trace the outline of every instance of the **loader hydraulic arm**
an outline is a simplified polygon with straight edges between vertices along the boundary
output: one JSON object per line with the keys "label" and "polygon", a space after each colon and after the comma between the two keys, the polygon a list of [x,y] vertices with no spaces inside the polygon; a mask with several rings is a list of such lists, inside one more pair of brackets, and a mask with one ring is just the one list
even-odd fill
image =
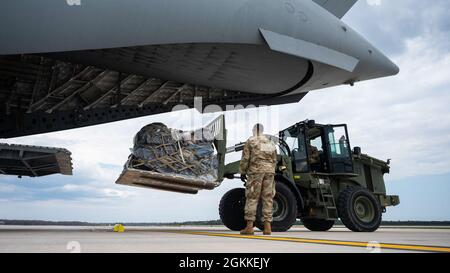
{"label": "loader hydraulic arm", "polygon": [[226,151],[227,155],[229,153],[238,152],[243,150],[245,145],[245,142],[240,142],[242,143],[239,143],[233,146],[229,147],[227,147]]}

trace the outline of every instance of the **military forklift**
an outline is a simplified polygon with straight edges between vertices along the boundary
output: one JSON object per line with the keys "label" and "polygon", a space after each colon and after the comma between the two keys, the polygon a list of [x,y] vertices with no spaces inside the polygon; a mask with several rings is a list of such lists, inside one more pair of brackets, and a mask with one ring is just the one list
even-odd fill
{"label": "military forklift", "polygon": [[[399,205],[399,196],[387,196],[383,176],[390,171],[389,163],[361,153],[361,148],[357,147],[351,149],[346,125],[321,125],[312,120],[306,120],[279,132],[278,136],[268,136],[277,146],[278,162],[276,168],[276,194],[274,198],[272,230],[280,232],[289,230],[299,218],[304,226],[312,231],[328,231],[339,218],[348,229],[358,232],[371,232],[377,230],[381,223],[382,215],[388,206]],[[241,151],[244,146],[244,142],[227,148],[227,133],[223,114],[201,129],[207,133],[216,150],[217,162],[217,179],[206,180],[193,176],[179,175],[183,170],[191,166],[184,165],[183,153],[179,145],[173,145],[172,153],[162,154],[154,159],[174,170],[168,173],[141,169],[132,164],[134,158],[130,155],[122,173],[115,183],[119,184],[189,194],[197,194],[199,190],[212,190],[220,186],[225,178],[232,179],[239,177],[239,161],[225,164],[226,154]],[[235,188],[226,193],[222,198],[219,205],[220,218],[225,226],[236,231],[243,229],[246,224],[244,218],[245,188]],[[261,206],[257,210],[256,227],[263,229]]]}
{"label": "military forklift", "polygon": [[[378,229],[382,220],[382,215],[388,206],[395,206],[399,204],[399,197],[387,195],[383,175],[390,172],[390,163],[362,154],[360,147],[351,148],[346,124],[332,125],[317,124],[314,120],[306,120],[279,132],[279,137],[270,137],[277,143],[278,161],[275,174],[276,188],[276,193],[273,204],[273,217],[272,230],[278,232],[283,232],[289,230],[299,218],[306,228],[312,231],[329,231],[339,218],[348,229],[357,232],[372,232]],[[222,198],[219,205],[219,214],[224,225],[230,229],[236,231],[243,229],[246,224],[244,218],[245,188],[236,188],[227,192]],[[239,161],[224,165],[223,177],[233,179],[239,176]],[[259,229],[263,230],[261,207],[260,203],[257,213],[257,219],[255,224]],[[228,148],[228,152],[236,152],[243,149],[244,142]]]}

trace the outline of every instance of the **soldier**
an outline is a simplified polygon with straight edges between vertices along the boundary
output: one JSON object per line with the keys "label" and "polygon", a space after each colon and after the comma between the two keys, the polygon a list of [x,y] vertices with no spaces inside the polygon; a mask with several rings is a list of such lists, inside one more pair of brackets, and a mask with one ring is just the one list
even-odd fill
{"label": "soldier", "polygon": [[273,199],[275,195],[275,189],[274,176],[277,159],[276,147],[273,142],[263,135],[263,126],[260,124],[256,124],[253,129],[253,136],[249,138],[245,144],[240,165],[241,180],[246,183],[246,192],[245,219],[247,222],[247,227],[240,233],[244,235],[254,235],[253,226],[256,216],[256,212],[259,199],[261,198],[263,207],[262,209],[264,220],[264,235],[270,235],[271,231],[272,213]]}
{"label": "soldier", "polygon": [[308,153],[310,164],[315,164],[320,163],[320,154],[318,148],[310,144],[308,144]]}

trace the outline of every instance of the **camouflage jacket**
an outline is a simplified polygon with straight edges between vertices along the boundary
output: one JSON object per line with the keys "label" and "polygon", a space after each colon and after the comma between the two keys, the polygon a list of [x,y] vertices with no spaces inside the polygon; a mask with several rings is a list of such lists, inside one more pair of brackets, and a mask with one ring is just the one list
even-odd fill
{"label": "camouflage jacket", "polygon": [[275,173],[275,169],[277,161],[277,156],[275,144],[273,142],[263,135],[259,136],[254,136],[249,138],[245,144],[242,155],[242,158],[240,162],[240,173],[243,174],[268,173]]}

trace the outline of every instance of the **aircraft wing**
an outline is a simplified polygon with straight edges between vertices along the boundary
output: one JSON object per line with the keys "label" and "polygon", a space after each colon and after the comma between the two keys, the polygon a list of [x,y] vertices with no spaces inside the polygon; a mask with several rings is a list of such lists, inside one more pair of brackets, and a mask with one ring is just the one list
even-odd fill
{"label": "aircraft wing", "polygon": [[328,11],[333,14],[337,17],[341,19],[353,6],[358,0],[312,0],[316,3],[324,8]]}

